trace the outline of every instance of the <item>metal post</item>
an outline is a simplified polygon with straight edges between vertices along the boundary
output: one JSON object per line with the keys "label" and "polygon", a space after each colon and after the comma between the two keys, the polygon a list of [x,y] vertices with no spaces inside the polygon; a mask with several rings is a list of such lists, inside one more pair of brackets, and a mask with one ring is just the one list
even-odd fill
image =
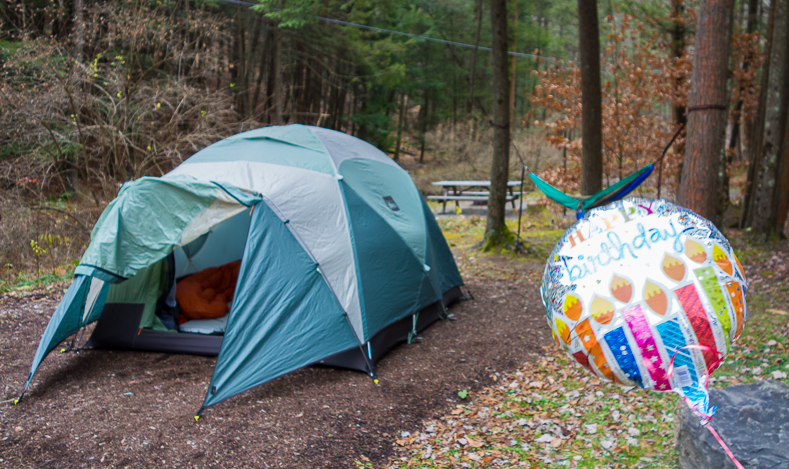
{"label": "metal post", "polygon": [[522,212],[524,192],[524,187],[525,173],[527,169],[527,165],[523,165],[522,170],[520,190],[521,194],[520,195],[518,218],[517,236],[515,248],[516,252],[519,249],[521,237],[520,239],[521,224]]}

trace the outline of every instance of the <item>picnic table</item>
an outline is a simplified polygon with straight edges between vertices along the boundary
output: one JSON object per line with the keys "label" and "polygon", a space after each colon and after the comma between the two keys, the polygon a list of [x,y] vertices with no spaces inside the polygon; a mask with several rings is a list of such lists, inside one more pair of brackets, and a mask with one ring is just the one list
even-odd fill
{"label": "picnic table", "polygon": [[[443,195],[428,195],[428,199],[441,201],[443,205],[442,213],[446,213],[446,205],[448,201],[454,201],[458,208],[460,200],[474,201],[488,201],[490,194],[489,190],[491,183],[489,180],[444,180],[431,183],[435,186],[439,186],[443,188]],[[515,202],[522,194],[522,192],[514,192],[513,188],[521,185],[521,181],[507,181],[507,195],[505,201],[512,203],[513,211],[516,207]]]}

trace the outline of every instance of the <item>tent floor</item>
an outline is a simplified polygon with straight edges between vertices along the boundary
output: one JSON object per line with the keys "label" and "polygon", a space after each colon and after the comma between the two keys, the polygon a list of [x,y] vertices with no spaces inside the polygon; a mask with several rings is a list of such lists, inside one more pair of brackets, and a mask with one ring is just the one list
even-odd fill
{"label": "tent floor", "polygon": [[[224,336],[166,332],[138,328],[143,311],[143,304],[107,303],[89,340],[85,345],[85,348],[130,350],[214,356],[219,354]],[[370,341],[369,349],[362,351],[358,346],[330,356],[313,364],[354,369],[367,372],[367,361],[363,353],[370,353],[372,364],[376,362],[397,344],[407,341],[413,325],[412,316],[408,316],[379,331]],[[416,328],[418,334],[441,317],[443,312],[442,304],[448,306],[462,298],[463,294],[460,287],[455,287],[444,293],[442,302],[436,302],[421,309],[418,314]]]}

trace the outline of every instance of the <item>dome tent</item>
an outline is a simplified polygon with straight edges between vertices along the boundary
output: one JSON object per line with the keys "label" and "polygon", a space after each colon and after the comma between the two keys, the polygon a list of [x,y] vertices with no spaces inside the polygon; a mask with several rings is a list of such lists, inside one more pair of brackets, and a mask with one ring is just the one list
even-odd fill
{"label": "dome tent", "polygon": [[[125,184],[95,225],[89,246],[75,271],[75,278],[49,322],[34,358],[25,390],[44,357],[71,335],[79,342],[85,326],[99,320],[86,346],[219,355],[202,409],[304,366],[319,363],[361,369],[375,376],[374,363],[395,344],[408,339],[444,314],[446,306],[461,297],[462,278],[434,217],[408,174],[377,148],[346,134],[317,127],[291,125],[260,128],[230,137],[201,150],[161,178],[144,178]],[[242,264],[223,336],[168,332],[156,313],[158,304],[172,300],[174,279],[240,259]]]}

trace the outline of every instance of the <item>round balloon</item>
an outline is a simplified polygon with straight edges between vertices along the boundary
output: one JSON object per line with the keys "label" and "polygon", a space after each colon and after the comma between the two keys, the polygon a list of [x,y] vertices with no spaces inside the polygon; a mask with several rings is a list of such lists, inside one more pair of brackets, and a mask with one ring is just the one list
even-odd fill
{"label": "round balloon", "polygon": [[592,210],[565,232],[547,262],[541,288],[541,295],[555,340],[570,356],[604,380],[627,386],[633,385],[661,392],[674,391],[683,396],[700,417],[710,416],[707,379],[726,354],[732,342],[740,336],[747,317],[745,276],[729,242],[712,223],[691,211],[663,200],[629,198]]}

